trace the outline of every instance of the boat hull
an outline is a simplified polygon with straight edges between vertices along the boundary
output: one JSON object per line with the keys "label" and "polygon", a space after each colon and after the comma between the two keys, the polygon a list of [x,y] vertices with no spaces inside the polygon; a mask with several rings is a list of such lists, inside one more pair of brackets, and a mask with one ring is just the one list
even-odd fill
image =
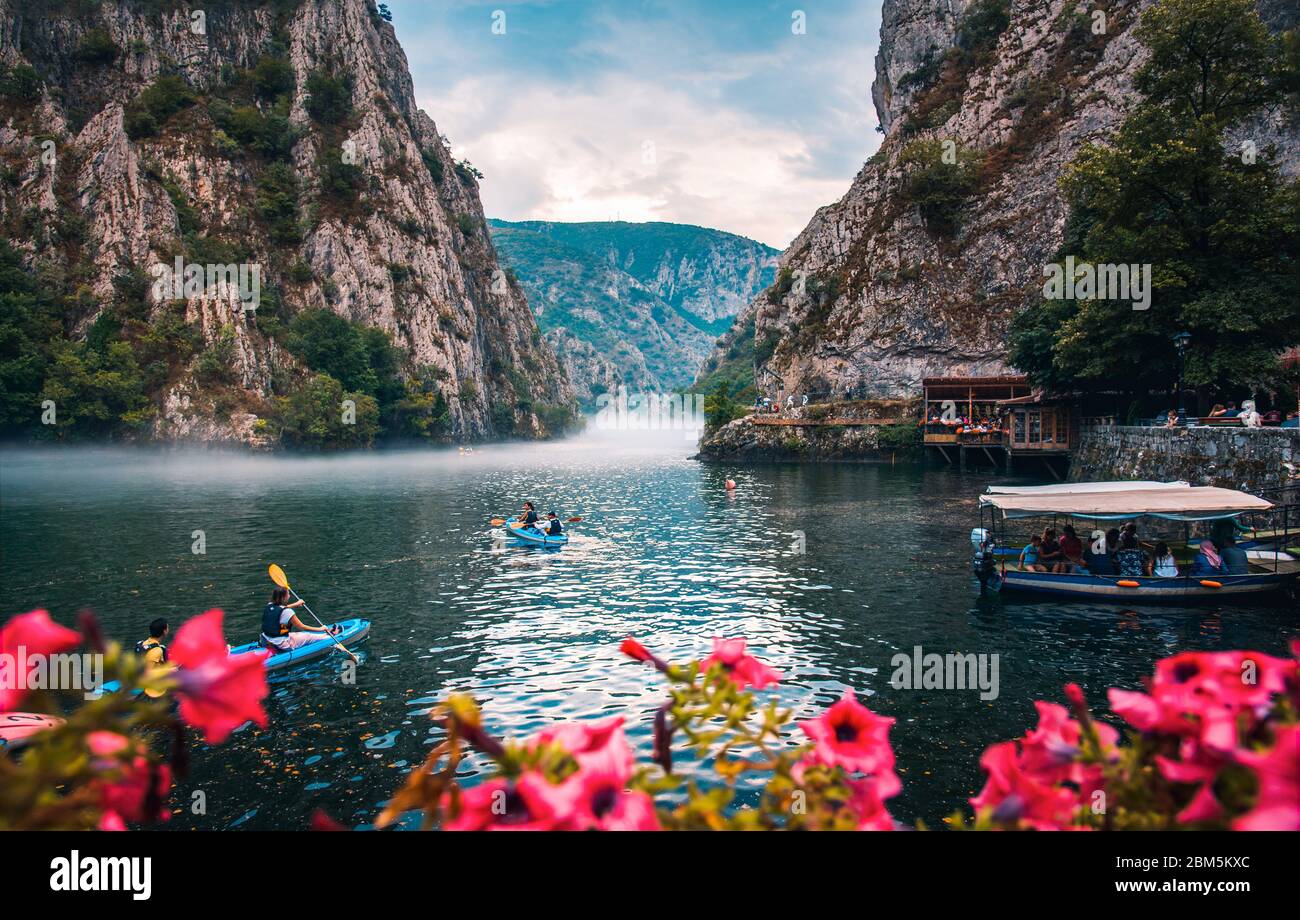
{"label": "boat hull", "polygon": [[1216,588],[1203,585],[1201,577],[1183,576],[1172,578],[1142,577],[1121,579],[1138,583],[1138,587],[1120,586],[1116,577],[1014,571],[1008,570],[1003,575],[1001,592],[1143,603],[1186,603],[1198,600],[1220,600],[1226,597],[1266,594],[1284,589],[1295,580],[1295,576],[1286,574],[1257,574],[1233,576],[1217,576],[1214,580],[1222,586]]}
{"label": "boat hull", "polygon": [[548,547],[557,547],[566,545],[568,541],[568,536],[564,534],[556,536],[549,536],[538,531],[532,530],[517,526],[512,522],[509,527],[509,536],[521,542],[530,545]]}

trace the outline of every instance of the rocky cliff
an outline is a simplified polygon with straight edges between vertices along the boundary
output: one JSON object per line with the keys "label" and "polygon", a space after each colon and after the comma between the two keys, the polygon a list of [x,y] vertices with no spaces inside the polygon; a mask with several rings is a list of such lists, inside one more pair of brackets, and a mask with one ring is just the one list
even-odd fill
{"label": "rocky cliff", "polygon": [[[1144,54],[1132,31],[1148,0],[885,0],[873,95],[886,139],[841,200],[820,210],[782,256],[779,281],[750,305],[704,367],[716,378],[742,379],[743,363],[757,366],[759,390],[844,396],[899,395],[914,391],[925,374],[1005,373],[1008,322],[1041,295],[1044,267],[1060,247],[1068,215],[1058,183],[1063,169],[1087,142],[1103,140],[1118,127],[1136,98],[1131,82]],[[1279,142],[1284,172],[1295,174],[1300,158],[1295,111],[1282,109],[1264,115],[1251,136]],[[1260,0],[1261,15],[1274,28],[1294,26],[1296,5]]]}
{"label": "rocky cliff", "polygon": [[518,276],[542,330],[564,364],[581,402],[589,408],[596,397],[624,385],[631,391],[672,392],[690,384],[716,340],[750,299],[774,280],[777,252],[760,243],[718,230],[667,223],[588,222],[584,223],[490,221],[491,232],[502,258]]}
{"label": "rocky cliff", "polygon": [[[144,431],[159,439],[249,440],[270,438],[260,419],[318,368],[285,348],[294,316],[317,308],[390,335],[410,397],[436,403],[443,435],[461,440],[551,433],[574,407],[572,391],[551,349],[543,342],[522,291],[503,273],[486,229],[473,168],[454,162],[431,117],[416,107],[406,59],[391,26],[368,0],[214,0],[199,6],[160,0],[0,0],[0,57],[11,84],[21,75],[31,87],[5,97],[0,142],[6,172],[0,219],[31,269],[65,284],[71,307],[65,326],[72,338],[87,336],[128,275],[157,277],[158,266],[222,263],[260,271],[260,299],[219,287],[170,292],[151,283],[144,308],[154,326],[172,316],[201,338],[191,359],[162,373]],[[223,365],[220,375],[198,373],[204,356]]]}

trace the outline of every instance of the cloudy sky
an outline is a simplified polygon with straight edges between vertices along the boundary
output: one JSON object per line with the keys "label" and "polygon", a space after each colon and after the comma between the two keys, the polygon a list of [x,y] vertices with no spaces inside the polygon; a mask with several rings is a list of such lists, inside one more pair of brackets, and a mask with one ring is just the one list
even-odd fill
{"label": "cloudy sky", "polygon": [[841,198],[860,166],[881,142],[870,92],[882,0],[514,0],[388,0],[399,39],[409,59],[419,102],[451,141],[454,156],[471,160],[485,175],[481,190],[487,215],[506,219],[670,221],[720,228],[784,249],[818,207]]}

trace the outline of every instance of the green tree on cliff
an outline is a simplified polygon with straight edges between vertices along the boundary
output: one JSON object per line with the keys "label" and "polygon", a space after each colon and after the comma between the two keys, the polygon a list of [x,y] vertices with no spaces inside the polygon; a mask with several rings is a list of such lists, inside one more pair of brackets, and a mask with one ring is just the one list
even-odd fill
{"label": "green tree on cliff", "polygon": [[1016,317],[1012,326],[1011,360],[1037,383],[1053,389],[1166,390],[1175,383],[1177,356],[1170,337],[1183,329],[1193,334],[1185,371],[1188,384],[1220,388],[1269,386],[1279,379],[1278,351],[1300,340],[1300,187],[1280,177],[1272,152],[1241,133],[1249,116],[1282,99],[1294,78],[1282,41],[1274,40],[1260,20],[1251,0],[1162,0],[1147,12],[1135,33],[1151,54],[1135,79],[1145,97],[1108,145],[1091,145],[1081,152],[1062,180],[1071,211],[1060,259],[1072,254],[1077,262],[1152,265],[1151,308],[1136,311],[1131,300],[1048,300]]}

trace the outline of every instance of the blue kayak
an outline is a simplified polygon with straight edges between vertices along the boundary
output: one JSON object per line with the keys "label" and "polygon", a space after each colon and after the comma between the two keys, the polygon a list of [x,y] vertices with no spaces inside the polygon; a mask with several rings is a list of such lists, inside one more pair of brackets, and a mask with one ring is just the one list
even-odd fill
{"label": "blue kayak", "polygon": [[[367,637],[370,629],[370,620],[355,618],[332,624],[340,628],[332,638],[323,637],[319,640],[289,651],[268,656],[264,661],[267,672],[277,671],[319,659],[338,651],[338,644],[348,647],[358,644]],[[257,641],[232,648],[230,653],[232,657],[260,651],[264,649]],[[117,681],[104,684],[103,692],[115,692],[120,688]]]}
{"label": "blue kayak", "polygon": [[524,527],[512,521],[508,523],[508,530],[511,537],[530,545],[552,547],[562,546],[568,543],[568,537],[565,533],[557,536],[550,536],[537,529]]}

